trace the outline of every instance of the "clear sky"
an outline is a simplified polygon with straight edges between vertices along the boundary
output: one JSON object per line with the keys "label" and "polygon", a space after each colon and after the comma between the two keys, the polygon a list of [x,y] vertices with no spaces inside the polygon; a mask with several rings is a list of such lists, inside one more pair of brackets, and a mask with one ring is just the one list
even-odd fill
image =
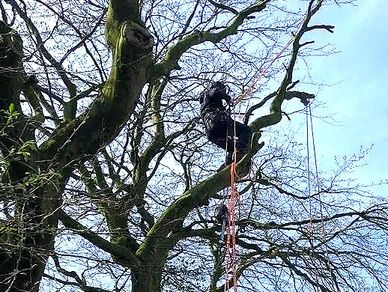
{"label": "clear sky", "polygon": [[[388,178],[387,152],[388,148],[388,17],[388,0],[369,0],[365,1],[359,1],[358,6],[344,5],[340,8],[338,6],[326,7],[319,14],[314,23],[336,25],[334,34],[321,32],[322,41],[331,43],[339,52],[328,57],[315,57],[309,62],[312,76],[315,81],[328,83],[333,85],[324,87],[318,92],[317,101],[326,103],[325,108],[319,108],[317,114],[321,115],[332,114],[336,122],[335,125],[324,123],[316,119],[314,123],[314,127],[318,156],[321,165],[329,165],[334,161],[333,156],[349,155],[358,151],[361,146],[368,147],[373,145],[366,161],[369,164],[353,175],[360,177],[362,182],[369,182]],[[380,187],[375,189],[377,194],[388,198],[388,187]]]}

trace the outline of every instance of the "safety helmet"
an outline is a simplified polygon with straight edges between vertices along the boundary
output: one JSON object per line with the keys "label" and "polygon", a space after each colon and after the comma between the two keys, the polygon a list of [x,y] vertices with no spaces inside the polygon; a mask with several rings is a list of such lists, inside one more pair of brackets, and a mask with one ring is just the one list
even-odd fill
{"label": "safety helmet", "polygon": [[220,81],[216,81],[211,84],[211,88],[216,90],[215,91],[215,92],[223,95],[226,94],[227,89],[226,85],[222,82]]}

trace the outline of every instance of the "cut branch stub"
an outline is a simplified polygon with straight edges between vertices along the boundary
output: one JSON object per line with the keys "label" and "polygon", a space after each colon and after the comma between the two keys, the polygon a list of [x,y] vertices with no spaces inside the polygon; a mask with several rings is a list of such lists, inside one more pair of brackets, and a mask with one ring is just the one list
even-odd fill
{"label": "cut branch stub", "polygon": [[56,130],[48,141],[42,145],[48,160],[57,155],[61,165],[69,165],[70,160],[73,164],[85,155],[93,155],[102,147],[114,139],[132,113],[141,92],[147,81],[146,75],[148,68],[152,61],[153,37],[146,28],[135,22],[129,20],[123,22],[119,26],[107,24],[107,35],[113,52],[112,68],[108,79],[102,88],[100,96],[85,113]]}
{"label": "cut branch stub", "polygon": [[153,47],[154,43],[154,39],[153,37],[147,29],[140,25],[134,22],[130,21],[127,21],[124,26],[123,24],[122,32],[122,36],[125,37],[130,44],[137,48],[145,50],[150,49]]}

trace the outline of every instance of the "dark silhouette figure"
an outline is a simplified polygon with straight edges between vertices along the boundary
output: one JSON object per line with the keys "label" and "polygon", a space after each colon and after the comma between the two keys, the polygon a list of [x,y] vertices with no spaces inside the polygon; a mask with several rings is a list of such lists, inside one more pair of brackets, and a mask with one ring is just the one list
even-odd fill
{"label": "dark silhouette figure", "polygon": [[225,204],[221,204],[216,207],[214,215],[214,219],[215,219],[217,223],[221,224],[221,230],[220,239],[223,240],[224,238],[225,233],[227,226],[228,228],[229,214],[228,209],[226,205]]}
{"label": "dark silhouette figure", "polygon": [[201,117],[205,125],[207,136],[210,141],[219,147],[227,151],[226,166],[232,162],[234,147],[233,137],[234,135],[234,126],[236,133],[236,156],[238,162],[245,154],[251,139],[252,133],[249,127],[239,122],[232,119],[229,112],[223,102],[224,100],[229,106],[231,102],[231,98],[227,93],[227,87],[221,82],[215,82],[200,95],[201,110]]}
{"label": "dark silhouette figure", "polygon": [[226,224],[228,221],[228,209],[226,205],[224,204],[220,204],[215,209],[214,214],[214,218],[218,224],[223,224],[225,220]]}

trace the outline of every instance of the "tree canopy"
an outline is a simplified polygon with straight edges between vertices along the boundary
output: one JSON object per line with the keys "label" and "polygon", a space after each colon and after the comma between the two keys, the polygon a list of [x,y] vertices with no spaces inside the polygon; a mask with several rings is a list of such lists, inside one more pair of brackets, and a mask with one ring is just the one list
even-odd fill
{"label": "tree canopy", "polygon": [[[334,26],[315,22],[316,15],[328,5],[352,4],[356,1],[208,0],[163,1],[105,0],[5,0],[0,3],[0,268],[0,291],[207,291],[224,292],[225,273],[225,243],[220,239],[221,227],[213,218],[213,209],[227,198],[230,188],[230,166],[218,170],[225,153],[208,142],[200,118],[198,97],[211,81],[221,80],[227,84],[236,102],[235,115],[255,132],[249,151],[237,166],[239,199],[236,217],[237,272],[239,291],[384,291],[388,289],[387,268],[388,201],[370,193],[346,175],[364,158],[366,151],[339,160],[337,170],[327,173],[309,167],[304,145],[278,131],[285,118],[291,121],[314,102],[315,96],[304,88],[309,58],[325,56],[332,52],[331,47],[314,41],[317,35],[332,33]],[[243,164],[252,158],[253,164],[249,176],[245,173]],[[287,102],[297,109],[292,113],[285,110]]]}

